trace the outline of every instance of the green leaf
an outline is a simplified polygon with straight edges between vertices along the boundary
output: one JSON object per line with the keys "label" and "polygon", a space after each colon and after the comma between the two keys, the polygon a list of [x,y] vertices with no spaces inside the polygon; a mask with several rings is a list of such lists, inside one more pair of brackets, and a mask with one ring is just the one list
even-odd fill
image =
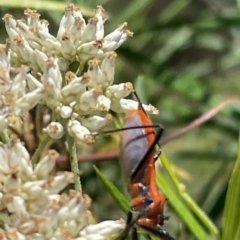
{"label": "green leaf", "polygon": [[226,199],[223,217],[223,235],[222,240],[235,240],[239,239],[240,225],[240,137],[239,135],[238,146],[238,154],[236,162],[234,167],[232,173],[229,183]]}
{"label": "green leaf", "polygon": [[202,221],[202,222],[207,228],[210,232],[210,233],[216,237],[216,239],[220,239],[220,235],[218,230],[217,228],[211,220],[205,213],[197,204],[192,198],[185,190],[185,188],[183,188],[183,186],[179,181],[175,172],[170,162],[167,157],[163,154],[161,156],[161,161],[163,165],[166,169],[171,178],[175,185],[177,190],[179,191],[180,195],[192,212],[196,215],[198,219]]}
{"label": "green leaf", "polygon": [[173,207],[181,219],[196,237],[196,239],[203,240],[209,240],[209,236],[198,221],[197,221],[195,217],[189,208],[182,200],[180,195],[161,174],[158,170],[157,172],[157,182],[161,190],[168,198],[170,203]]}
{"label": "green leaf", "polygon": [[99,178],[113,198],[114,198],[122,210],[126,213],[129,211],[129,202],[125,196],[116,188],[116,186],[107,179],[95,165],[94,168],[94,169]]}
{"label": "green leaf", "polygon": [[178,50],[182,48],[189,43],[191,39],[194,34],[194,32],[191,28],[185,27],[183,27],[178,30],[172,33],[166,40],[164,44],[160,50],[155,52],[155,54],[153,55],[155,63],[158,68],[171,58]]}
{"label": "green leaf", "polygon": [[124,11],[121,12],[121,14],[119,14],[118,19],[116,16],[115,19],[112,19],[112,25],[114,22],[115,26],[116,24],[120,24],[122,21],[126,21],[131,22],[132,19],[136,18],[140,20],[141,20],[141,17],[140,17],[143,11],[146,10],[149,5],[150,7],[153,1],[154,0],[144,0],[140,1],[129,1],[128,4],[124,10]]}
{"label": "green leaf", "polygon": [[[55,11],[59,11],[63,12],[68,3],[64,2],[56,1],[52,1],[34,0],[35,1],[30,0],[20,1],[13,0],[9,0],[7,1],[0,1],[0,5],[1,7],[16,8],[31,8],[39,10]],[[87,7],[81,6],[81,12],[82,12],[84,16],[93,16],[93,10]]]}

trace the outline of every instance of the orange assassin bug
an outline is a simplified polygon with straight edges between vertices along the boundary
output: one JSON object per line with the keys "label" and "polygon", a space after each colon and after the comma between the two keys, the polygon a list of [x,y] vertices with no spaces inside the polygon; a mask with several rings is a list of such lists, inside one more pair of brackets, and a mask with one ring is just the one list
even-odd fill
{"label": "orange assassin bug", "polygon": [[[160,228],[169,217],[165,217],[163,213],[167,198],[158,190],[155,177],[155,162],[158,158],[161,152],[160,151],[156,152],[155,147],[158,143],[163,131],[163,126],[158,124],[153,125],[142,105],[136,92],[135,95],[139,103],[139,110],[129,110],[125,117],[123,129],[118,129],[121,131],[120,150],[120,162],[124,172],[128,179],[128,191],[132,199],[130,210],[128,214],[127,223],[126,227],[117,239],[118,240],[124,240],[127,236],[130,229],[135,225],[164,240],[175,240],[166,230]],[[138,215],[136,220],[132,222],[132,213],[137,211]],[[136,229],[134,227],[133,235],[133,239],[137,239]],[[158,128],[156,135],[153,128]]]}

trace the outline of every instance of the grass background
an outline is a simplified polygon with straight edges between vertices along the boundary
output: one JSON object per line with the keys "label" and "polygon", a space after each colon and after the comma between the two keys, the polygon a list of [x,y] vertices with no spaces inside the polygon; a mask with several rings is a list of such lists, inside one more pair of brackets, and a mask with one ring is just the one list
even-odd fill
{"label": "grass background", "polygon": [[[165,126],[164,137],[168,137],[178,129],[187,125],[218,104],[234,96],[239,96],[240,88],[239,80],[240,50],[240,1],[220,0],[158,0],[107,0],[99,1],[70,1],[81,7],[86,16],[91,15],[93,7],[101,4],[107,12],[109,19],[104,26],[107,34],[118,25],[126,21],[130,30],[134,32],[134,36],[117,50],[115,83],[132,81],[143,102],[152,104],[159,109],[160,115],[150,117],[154,123],[161,123]],[[174,183],[174,178],[171,171],[175,172],[179,183],[183,184],[187,192],[215,225],[221,234],[223,229],[223,215],[228,184],[236,159],[240,110],[238,101],[228,105],[220,112],[206,123],[163,145],[163,152],[171,164],[170,175],[166,168],[159,169],[164,181],[171,185],[166,189],[175,189],[175,192],[187,206],[190,213],[194,211]],[[118,219],[125,216],[119,207],[99,180],[93,168],[93,164],[97,165],[104,175],[120,189],[125,189],[125,183],[122,179],[117,158],[114,157],[101,161],[92,155],[94,159],[80,163],[84,191],[93,198],[93,206],[92,210],[98,220],[109,219]],[[2,16],[8,12],[20,19],[23,14],[23,9],[27,7],[37,9],[46,20],[50,21],[50,31],[55,35],[67,1],[9,1],[0,2],[0,12]],[[165,228],[179,239],[202,239],[196,236],[178,212],[169,195],[170,202],[165,213],[171,216]],[[78,147],[81,154],[113,152],[118,151],[118,136],[114,134],[111,138],[107,137],[99,140],[94,146],[88,148]],[[218,237],[211,234],[203,221],[195,214],[195,219],[206,233],[205,239],[235,239],[228,236]],[[5,42],[6,34],[3,21],[0,21],[1,43]],[[228,221],[228,225],[233,226],[238,230],[240,222],[231,216]],[[236,179],[233,185],[235,189],[231,200],[237,198],[234,194],[240,187]],[[230,204],[229,210],[225,210],[225,214],[235,210],[234,205]],[[163,181],[158,179],[161,187],[166,188]],[[240,168],[236,165],[235,172]]]}

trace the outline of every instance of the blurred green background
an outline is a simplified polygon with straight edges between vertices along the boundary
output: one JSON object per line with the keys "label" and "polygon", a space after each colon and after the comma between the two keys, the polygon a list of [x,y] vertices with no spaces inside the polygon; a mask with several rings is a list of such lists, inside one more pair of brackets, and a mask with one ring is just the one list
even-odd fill
{"label": "blurred green background", "polygon": [[[231,97],[239,95],[240,89],[239,79],[240,69],[240,1],[222,0],[131,0],[101,0],[71,1],[84,9],[87,14],[98,5],[103,5],[107,13],[109,19],[105,24],[106,33],[113,31],[118,25],[124,22],[128,22],[128,27],[135,35],[117,50],[115,83],[132,81],[143,103],[150,103],[159,109],[160,115],[150,117],[154,123],[161,123],[165,126],[164,137],[168,136],[180,128],[185,126],[219,103]],[[163,151],[173,164],[181,182],[186,185],[187,191],[217,226],[221,231],[223,210],[228,181],[236,158],[240,111],[239,104],[233,104],[228,106],[207,122],[187,133],[163,145]],[[117,159],[113,157],[104,161],[87,161],[79,163],[82,174],[83,190],[93,198],[93,211],[98,220],[109,219],[118,219],[125,216],[98,179],[92,167],[95,163],[109,179],[121,189],[126,188],[121,176]],[[50,31],[56,35],[59,22],[64,11],[64,6],[68,1],[14,1],[8,0],[4,3],[0,3],[0,10],[2,17],[7,11],[19,19],[23,14],[23,9],[27,7],[38,9],[44,19],[50,21]],[[170,232],[181,239],[195,239],[168,204],[166,214],[171,216],[165,227]],[[81,148],[80,152],[85,154],[108,151],[117,151],[118,136],[106,137],[101,139],[91,148]],[[6,34],[3,21],[0,21],[1,43],[5,42]]]}

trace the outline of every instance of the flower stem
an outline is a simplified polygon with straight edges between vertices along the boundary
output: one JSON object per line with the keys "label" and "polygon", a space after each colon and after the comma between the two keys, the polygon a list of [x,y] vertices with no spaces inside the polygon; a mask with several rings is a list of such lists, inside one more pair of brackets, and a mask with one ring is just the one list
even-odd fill
{"label": "flower stem", "polygon": [[74,138],[67,134],[67,139],[69,151],[70,158],[71,170],[74,174],[74,180],[75,190],[82,192],[82,188],[80,179],[80,175],[78,165],[77,153],[76,148],[76,144]]}
{"label": "flower stem", "polygon": [[81,75],[84,68],[85,62],[80,62],[80,63],[76,72],[76,75],[79,76]]}
{"label": "flower stem", "polygon": [[41,141],[38,147],[34,153],[31,159],[31,161],[34,165],[35,164],[37,163],[40,156],[42,152],[46,146],[51,140],[51,138],[47,135],[45,135],[43,139]]}

